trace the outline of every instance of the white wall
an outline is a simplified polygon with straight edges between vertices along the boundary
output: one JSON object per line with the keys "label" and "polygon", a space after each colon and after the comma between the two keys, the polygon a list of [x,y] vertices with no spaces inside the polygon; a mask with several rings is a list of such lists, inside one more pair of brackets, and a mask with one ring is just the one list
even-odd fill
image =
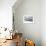
{"label": "white wall", "polygon": [[15,0],[0,0],[0,27],[6,27],[10,29],[12,28],[12,8],[13,4],[17,1]]}
{"label": "white wall", "polygon": [[[18,8],[16,9],[16,6],[14,5],[15,7],[14,7],[14,11],[15,9],[17,10],[14,12],[14,15],[15,15],[15,26],[16,28],[19,32],[23,32],[24,36],[27,36],[28,33],[28,38],[29,38],[29,34],[31,36],[31,38],[33,38],[33,36],[35,41],[37,41],[37,44],[39,46],[39,43],[43,45],[40,45],[40,46],[46,46],[46,0],[42,0],[40,1],[40,0],[30,0],[29,2],[27,0],[25,1],[24,4],[21,4],[20,7],[18,6]],[[36,16],[34,17],[35,18],[35,24],[23,24],[23,15],[26,15],[27,14],[29,15],[30,14],[30,15]],[[35,8],[37,9],[35,10]],[[38,35],[36,33],[38,33]],[[34,3],[36,3],[34,4]],[[39,23],[39,22],[41,22]],[[25,32],[27,32],[25,33]],[[28,3],[27,3],[28,2]],[[32,6],[31,5],[32,5]],[[41,12],[40,12],[41,11]],[[38,33],[39,32],[39,33]],[[36,34],[36,35],[35,34]],[[40,40],[40,41],[39,40]],[[39,41],[39,42],[38,42]]]}
{"label": "white wall", "polygon": [[41,38],[42,42],[42,46],[46,46],[46,0],[41,0],[41,36],[42,40]]}
{"label": "white wall", "polygon": [[[18,30],[18,32],[22,32],[24,35],[25,38],[27,37],[28,39],[31,39],[35,41],[36,46],[41,46],[41,0],[23,0],[23,2],[17,8],[16,7],[14,7],[13,11],[14,10],[14,17],[15,17],[15,27]],[[24,15],[31,15],[34,16],[34,23],[33,24],[23,24],[23,17]],[[15,10],[15,8],[17,9]],[[15,6],[15,5],[14,5]]]}

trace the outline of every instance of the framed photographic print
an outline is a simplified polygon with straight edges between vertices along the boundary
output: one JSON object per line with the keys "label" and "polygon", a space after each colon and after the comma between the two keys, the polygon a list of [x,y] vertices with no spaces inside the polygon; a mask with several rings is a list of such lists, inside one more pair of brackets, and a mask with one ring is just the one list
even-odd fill
{"label": "framed photographic print", "polygon": [[30,15],[24,15],[23,18],[23,23],[34,23],[34,16]]}

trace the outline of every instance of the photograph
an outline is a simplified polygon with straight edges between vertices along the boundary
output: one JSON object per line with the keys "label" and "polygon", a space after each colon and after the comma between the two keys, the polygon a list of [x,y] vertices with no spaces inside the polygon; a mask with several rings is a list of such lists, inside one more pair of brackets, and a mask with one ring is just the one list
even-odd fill
{"label": "photograph", "polygon": [[23,18],[23,23],[34,23],[34,16],[30,15],[24,15]]}

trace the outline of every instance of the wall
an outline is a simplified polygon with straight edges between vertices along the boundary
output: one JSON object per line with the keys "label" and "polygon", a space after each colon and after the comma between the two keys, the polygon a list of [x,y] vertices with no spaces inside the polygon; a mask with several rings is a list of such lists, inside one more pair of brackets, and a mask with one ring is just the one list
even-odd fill
{"label": "wall", "polygon": [[15,0],[0,0],[0,27],[6,27],[10,29],[12,29],[12,8],[13,4],[17,1]]}
{"label": "wall", "polygon": [[[28,39],[31,39],[34,40],[36,44],[36,46],[41,46],[41,0],[23,0],[23,2],[17,8],[15,7],[13,8],[13,11],[14,11],[14,19],[15,19],[15,29],[17,29],[18,30],[18,32],[22,32],[23,33],[24,38],[28,38]],[[25,24],[23,23],[23,17],[24,15],[31,15],[34,16],[34,23],[31,24]],[[15,5],[14,5],[15,6]],[[16,9],[15,9],[16,8]]]}
{"label": "wall", "polygon": [[41,38],[42,44],[42,46],[46,46],[46,0],[41,0],[41,36],[42,40]]}

